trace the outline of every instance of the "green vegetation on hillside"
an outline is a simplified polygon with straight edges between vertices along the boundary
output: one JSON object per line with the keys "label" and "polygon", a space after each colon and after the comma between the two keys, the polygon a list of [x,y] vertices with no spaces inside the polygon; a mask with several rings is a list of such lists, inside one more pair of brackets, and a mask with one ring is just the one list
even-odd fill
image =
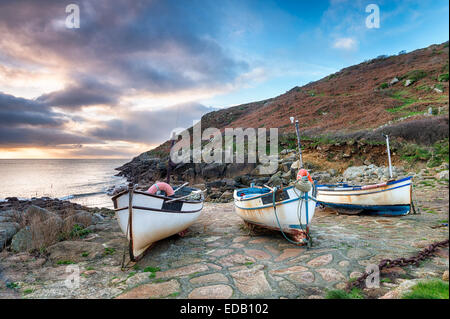
{"label": "green vegetation on hillside", "polygon": [[399,151],[401,158],[411,164],[414,164],[420,161],[427,162],[427,167],[435,167],[440,165],[445,162],[445,163],[449,163],[449,142],[448,138],[435,143],[430,147],[421,146],[414,144],[405,144]]}

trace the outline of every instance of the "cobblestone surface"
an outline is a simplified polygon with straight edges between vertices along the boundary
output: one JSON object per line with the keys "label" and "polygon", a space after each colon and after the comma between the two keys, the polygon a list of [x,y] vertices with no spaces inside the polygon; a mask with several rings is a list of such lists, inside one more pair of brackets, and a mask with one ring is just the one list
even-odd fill
{"label": "cobblestone surface", "polygon": [[[60,253],[42,258],[24,254],[14,254],[4,251],[0,257],[1,272],[0,297],[7,298],[267,298],[322,298],[328,290],[342,288],[348,280],[361,274],[369,264],[376,264],[384,258],[408,257],[430,243],[448,238],[448,227],[431,228],[448,221],[448,186],[439,184],[434,187],[422,187],[416,190],[417,205],[421,208],[421,214],[398,217],[386,217],[339,215],[331,209],[318,208],[311,226],[313,248],[297,247],[287,242],[279,232],[265,230],[252,232],[245,227],[243,222],[233,211],[233,203],[223,204],[206,203],[201,217],[190,229],[186,237],[173,236],[157,243],[134,267],[124,272],[119,269],[125,240],[114,220],[106,229],[70,245],[90,248],[92,258],[77,256],[75,265],[60,264],[65,257]],[[376,296],[383,295],[399,285],[406,279],[441,277],[448,268],[448,250],[443,249],[434,257],[422,263],[420,267],[411,266],[389,270],[381,275],[392,280],[382,282]],[[79,288],[66,288],[67,266],[79,266],[81,274]],[[14,283],[15,288],[7,287],[5,282]],[[109,254],[105,254],[104,248],[109,248]]]}

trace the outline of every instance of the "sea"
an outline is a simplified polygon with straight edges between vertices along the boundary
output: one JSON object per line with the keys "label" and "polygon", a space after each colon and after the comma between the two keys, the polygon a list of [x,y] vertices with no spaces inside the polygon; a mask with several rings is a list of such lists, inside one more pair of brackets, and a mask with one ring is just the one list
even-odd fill
{"label": "sea", "polygon": [[112,202],[106,191],[112,187],[118,187],[126,184],[125,178],[114,176],[119,172],[114,169],[129,161],[129,159],[0,159],[0,201],[4,200],[8,197],[16,197],[20,199],[29,199],[33,197],[48,197],[71,201],[85,206],[94,207],[102,207],[113,208]]}

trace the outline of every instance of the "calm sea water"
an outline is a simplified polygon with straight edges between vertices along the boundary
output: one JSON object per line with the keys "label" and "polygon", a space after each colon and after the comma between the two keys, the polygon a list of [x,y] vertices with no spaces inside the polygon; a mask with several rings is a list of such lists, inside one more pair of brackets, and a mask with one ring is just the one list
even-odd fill
{"label": "calm sea water", "polygon": [[105,207],[112,208],[112,202],[105,192],[109,187],[126,184],[125,178],[113,176],[119,172],[114,169],[129,161],[125,159],[56,159],[0,159],[0,199],[11,197],[26,198],[47,196],[54,198],[66,199],[86,206]]}

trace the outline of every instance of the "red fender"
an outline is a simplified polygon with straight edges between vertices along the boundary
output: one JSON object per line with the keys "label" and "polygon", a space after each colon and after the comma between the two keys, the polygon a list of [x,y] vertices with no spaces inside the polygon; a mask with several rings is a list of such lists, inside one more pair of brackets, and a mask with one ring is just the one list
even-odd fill
{"label": "red fender", "polygon": [[158,190],[159,191],[164,191],[168,197],[174,195],[174,191],[172,187],[168,184],[164,182],[157,182],[151,186],[147,191],[148,193],[152,194],[156,194]]}
{"label": "red fender", "polygon": [[297,180],[300,180],[302,177],[307,176],[309,181],[312,183],[313,183],[313,181],[308,171],[304,169],[300,169],[297,175]]}

